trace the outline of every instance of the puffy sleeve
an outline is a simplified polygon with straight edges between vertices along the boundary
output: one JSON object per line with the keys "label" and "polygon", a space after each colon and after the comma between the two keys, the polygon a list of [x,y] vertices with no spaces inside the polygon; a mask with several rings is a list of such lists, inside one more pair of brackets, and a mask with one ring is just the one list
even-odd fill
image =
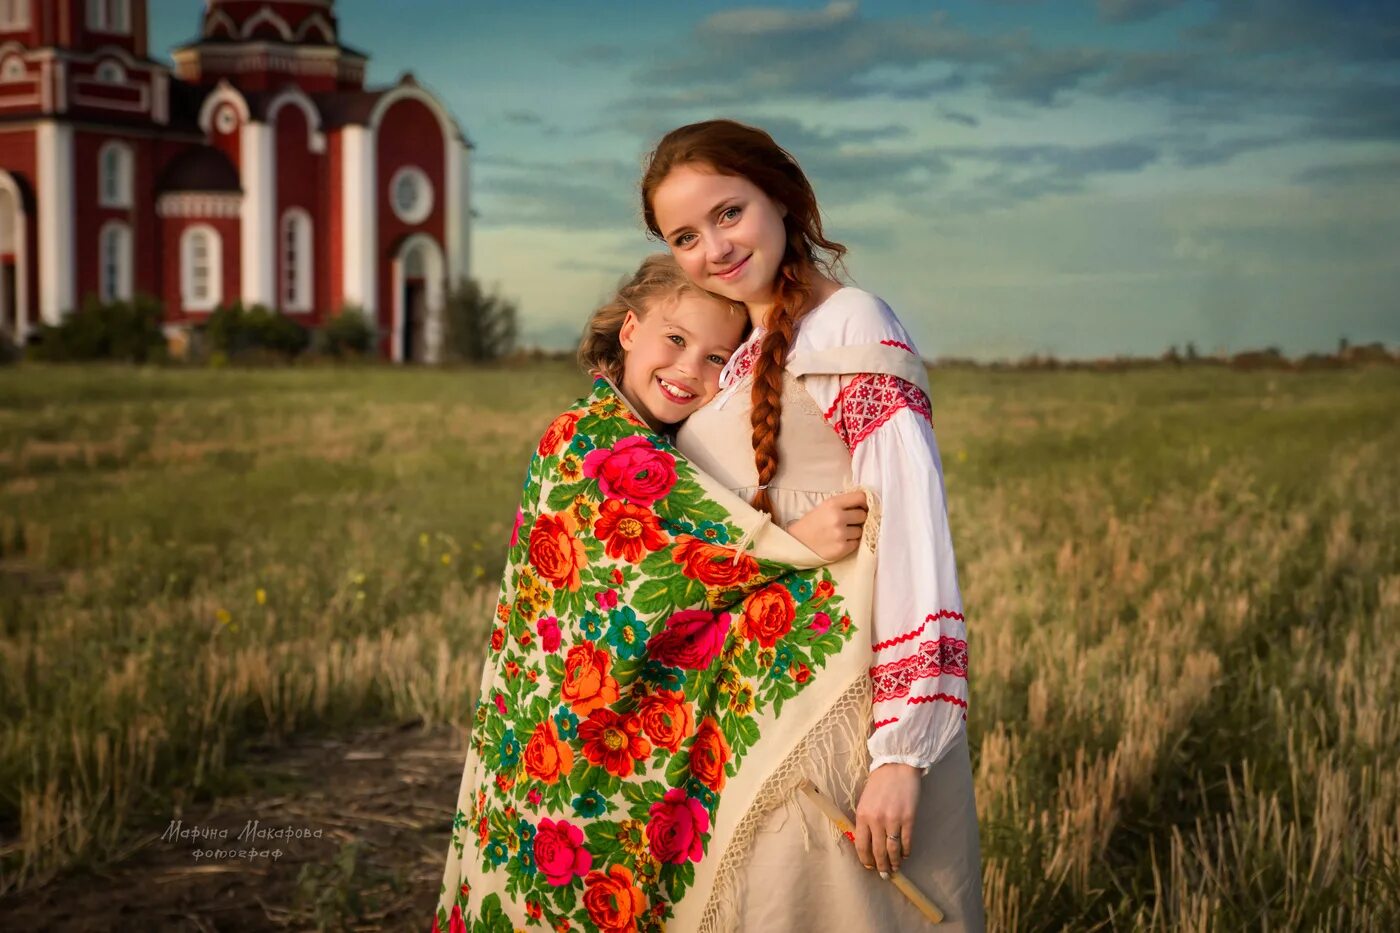
{"label": "puffy sleeve", "polygon": [[[813,373],[804,377],[806,387],[851,452],[853,480],[876,491],[882,504],[878,533],[870,676],[873,695],[872,730],[868,739],[872,770],[886,763],[899,762],[926,769],[941,758],[965,728],[967,701],[967,635],[947,514],[942,467],[931,418],[931,405],[921,376],[906,379],[889,372]],[[863,309],[837,320],[836,334],[817,335],[807,349],[821,355],[820,344],[836,339],[835,348],[879,348],[888,360],[888,348],[911,355],[922,375],[922,362],[907,333],[882,302],[874,310]]]}

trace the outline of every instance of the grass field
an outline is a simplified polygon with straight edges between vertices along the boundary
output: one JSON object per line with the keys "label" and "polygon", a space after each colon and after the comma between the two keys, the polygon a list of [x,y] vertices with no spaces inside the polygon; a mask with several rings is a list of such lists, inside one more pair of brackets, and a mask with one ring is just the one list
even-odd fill
{"label": "grass field", "polygon": [[[1248,374],[1208,367],[1109,374],[934,371],[934,407],[972,643],[972,735],[989,917],[995,929],[1400,929],[1400,369]],[[551,415],[587,387],[567,364],[522,369],[202,371],[23,367],[0,371],[0,891],[32,889],[71,865],[119,857],[136,828],[163,824],[177,801],[246,789],[239,748],[251,741],[409,716],[463,722],[474,697],[482,637],[528,451]]]}

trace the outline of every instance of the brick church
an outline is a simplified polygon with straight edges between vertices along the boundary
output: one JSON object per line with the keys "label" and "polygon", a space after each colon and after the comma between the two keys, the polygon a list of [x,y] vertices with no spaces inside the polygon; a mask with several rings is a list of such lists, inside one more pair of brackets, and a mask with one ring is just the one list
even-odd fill
{"label": "brick church", "polygon": [[446,283],[468,274],[468,141],[442,102],[405,74],[393,87],[366,88],[367,55],[341,44],[333,0],[205,0],[199,38],[173,51],[174,71],[148,54],[147,0],[0,0],[0,333],[20,344],[94,295],[105,302],[147,294],[161,300],[172,340],[223,303],[266,304],[308,327],[317,327],[346,306],[360,306],[378,323],[380,356],[396,361],[437,360],[443,339],[441,307]]}

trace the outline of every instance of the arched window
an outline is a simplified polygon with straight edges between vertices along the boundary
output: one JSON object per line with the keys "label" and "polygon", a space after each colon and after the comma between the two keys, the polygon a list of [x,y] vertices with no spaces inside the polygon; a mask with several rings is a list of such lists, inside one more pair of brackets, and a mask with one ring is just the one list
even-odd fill
{"label": "arched window", "polygon": [[131,229],[126,223],[112,220],[103,226],[99,235],[100,278],[99,293],[101,301],[106,302],[129,300],[132,296],[132,264],[133,254]]}
{"label": "arched window", "polygon": [[0,0],[0,30],[10,31],[29,28],[29,8],[30,0]]}
{"label": "arched window", "polygon": [[280,240],[282,255],[282,310],[289,312],[304,312],[312,310],[313,300],[312,288],[313,278],[313,242],[311,217],[304,209],[294,208],[285,212],[282,219]]}
{"label": "arched window", "polygon": [[117,34],[129,34],[131,31],[130,0],[87,0],[86,8],[88,28],[93,31]]}
{"label": "arched window", "polygon": [[105,144],[99,151],[99,202],[101,207],[116,208],[130,208],[132,204],[132,191],[133,157],[130,147],[120,142],[112,141]]}
{"label": "arched window", "polygon": [[108,84],[121,84],[126,82],[127,78],[125,69],[118,62],[107,60],[100,63],[95,72],[96,79],[100,82]]}
{"label": "arched window", "polygon": [[180,244],[182,304],[187,311],[206,311],[214,309],[222,299],[222,244],[220,234],[210,226],[200,225],[187,228],[182,235]]}
{"label": "arched window", "polygon": [[23,60],[17,55],[12,55],[4,61],[3,66],[0,66],[0,82],[12,82],[26,80],[29,75]]}

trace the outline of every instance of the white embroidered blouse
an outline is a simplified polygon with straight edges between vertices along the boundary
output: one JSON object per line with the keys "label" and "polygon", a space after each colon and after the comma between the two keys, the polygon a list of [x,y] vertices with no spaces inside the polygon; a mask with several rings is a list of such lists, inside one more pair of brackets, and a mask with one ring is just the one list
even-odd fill
{"label": "white embroidered blouse", "polygon": [[[873,711],[870,739],[871,770],[892,761],[926,769],[941,758],[965,728],[967,701],[967,635],[948,520],[941,461],[932,424],[930,399],[918,385],[894,375],[864,372],[830,375],[813,372],[802,377],[806,389],[851,453],[853,481],[876,491],[883,505],[878,534],[871,660]],[[907,353],[920,360],[911,338],[886,303],[862,289],[845,286],[802,319],[787,359],[791,371],[805,360],[849,353]],[[763,331],[758,328],[734,354],[720,377],[721,392],[711,404],[720,404],[752,369]]]}

